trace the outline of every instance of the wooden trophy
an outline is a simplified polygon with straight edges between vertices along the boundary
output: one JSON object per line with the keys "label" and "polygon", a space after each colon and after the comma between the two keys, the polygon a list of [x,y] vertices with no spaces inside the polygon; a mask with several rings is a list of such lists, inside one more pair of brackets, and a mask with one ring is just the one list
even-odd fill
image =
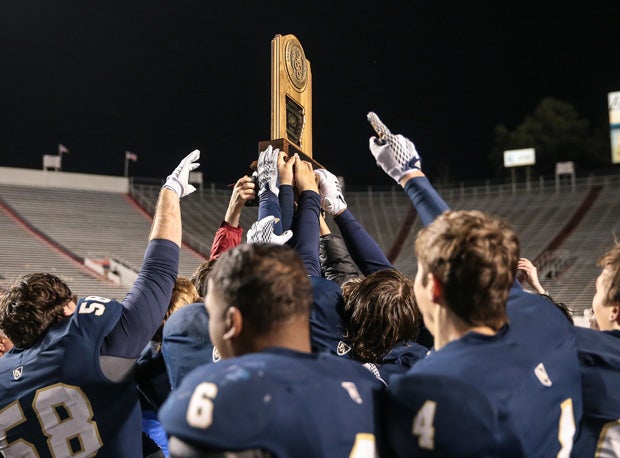
{"label": "wooden trophy", "polygon": [[283,151],[289,156],[298,153],[301,158],[311,162],[315,169],[324,167],[312,158],[312,78],[310,62],[306,59],[304,51],[298,39],[293,34],[283,35],[277,34],[271,42],[271,140],[259,141],[259,153],[270,145]]}

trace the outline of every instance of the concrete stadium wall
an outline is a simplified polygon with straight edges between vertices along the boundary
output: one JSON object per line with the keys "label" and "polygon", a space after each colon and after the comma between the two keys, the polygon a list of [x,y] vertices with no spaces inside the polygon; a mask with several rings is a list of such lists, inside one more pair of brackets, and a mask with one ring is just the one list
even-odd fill
{"label": "concrete stadium wall", "polygon": [[0,184],[7,185],[17,185],[22,186],[55,188],[98,191],[120,193],[125,194],[129,193],[129,179],[126,177],[120,177],[53,171],[49,171],[18,168],[0,167]]}

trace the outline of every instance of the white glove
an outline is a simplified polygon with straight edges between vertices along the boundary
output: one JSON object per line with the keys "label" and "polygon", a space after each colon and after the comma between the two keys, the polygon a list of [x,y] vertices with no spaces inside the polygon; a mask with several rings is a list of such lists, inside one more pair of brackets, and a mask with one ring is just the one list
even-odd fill
{"label": "white glove", "polygon": [[167,178],[163,187],[173,190],[181,198],[190,194],[196,190],[196,188],[188,182],[189,178],[189,172],[195,170],[201,164],[194,162],[200,158],[200,151],[197,149],[193,151],[182,160],[174,171]]}
{"label": "white glove", "polygon": [[271,215],[265,217],[260,220],[255,222],[248,231],[247,236],[247,243],[274,243],[279,245],[283,245],[291,238],[293,234],[291,230],[288,230],[277,236],[274,232],[274,226],[278,219]]}
{"label": "white glove", "polygon": [[318,169],[313,172],[319,179],[319,183],[318,183],[321,200],[321,208],[331,215],[335,215],[339,214],[347,208],[347,204],[343,196],[340,184],[338,178],[332,173],[325,169]]}
{"label": "white glove", "polygon": [[279,195],[278,170],[278,165],[279,149],[275,148],[275,150],[270,144],[265,150],[261,152],[257,163],[258,181],[259,187],[258,194],[259,196],[269,189],[277,196]]}
{"label": "white glove", "polygon": [[400,179],[407,173],[414,170],[421,170],[421,159],[415,148],[414,144],[408,139],[401,135],[393,135],[390,131],[381,121],[375,113],[369,112],[367,118],[377,133],[379,138],[372,136],[369,141],[369,147],[371,152],[375,158],[378,165],[391,177],[400,185]]}

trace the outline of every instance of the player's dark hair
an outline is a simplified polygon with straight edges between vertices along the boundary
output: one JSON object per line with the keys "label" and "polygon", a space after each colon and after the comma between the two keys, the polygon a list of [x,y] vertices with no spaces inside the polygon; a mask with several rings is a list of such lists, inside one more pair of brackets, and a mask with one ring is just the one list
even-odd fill
{"label": "player's dark hair", "polygon": [[380,364],[386,355],[398,344],[416,340],[420,331],[421,315],[414,296],[414,281],[395,269],[383,269],[364,277],[348,281],[342,285],[344,303],[341,313],[344,324],[344,336],[351,347],[351,356],[358,361]]}
{"label": "player's dark hair", "polygon": [[487,326],[497,331],[507,321],[506,306],[509,291],[515,280],[520,252],[520,244],[517,236],[510,226],[502,219],[480,211],[446,211],[418,234],[415,245],[415,252],[421,267],[422,283],[426,285],[428,273],[432,273],[441,283],[445,300],[449,309],[464,321],[475,326]]}
{"label": "player's dark hair", "polygon": [[276,326],[286,325],[287,320],[301,316],[309,316],[312,303],[312,287],[305,267],[297,253],[289,246],[272,244],[242,244],[223,253],[210,274],[211,285],[227,304],[233,305],[239,309],[252,332],[257,335],[267,335]]}
{"label": "player's dark hair", "polygon": [[64,308],[67,303],[74,298],[70,289],[60,277],[47,273],[32,273],[21,276],[0,299],[0,328],[17,348],[28,348],[41,338],[52,324],[64,318]]}
{"label": "player's dark hair", "polygon": [[598,261],[598,265],[605,269],[609,269],[610,273],[606,280],[607,282],[607,291],[604,305],[609,305],[620,304],[620,243],[616,242],[615,246],[604,254]]}

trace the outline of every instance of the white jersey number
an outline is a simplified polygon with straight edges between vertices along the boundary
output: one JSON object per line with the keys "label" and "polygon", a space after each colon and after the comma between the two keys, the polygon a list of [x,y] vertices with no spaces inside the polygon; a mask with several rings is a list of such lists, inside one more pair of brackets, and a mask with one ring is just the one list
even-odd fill
{"label": "white jersey number", "polygon": [[[212,423],[214,406],[213,401],[216,397],[218,393],[218,387],[213,383],[207,382],[203,382],[196,387],[189,402],[186,414],[186,420],[190,426],[203,429],[210,427]],[[357,433],[349,458],[374,458],[377,456],[375,442],[375,438],[374,434],[366,433]]]}
{"label": "white jersey number", "polygon": [[[92,421],[93,413],[90,403],[80,388],[59,383],[37,390],[32,406],[36,414],[42,430],[47,438],[47,444],[52,455],[57,457],[69,456],[78,458],[92,456],[102,445],[96,422]],[[15,401],[0,411],[0,444],[0,449],[6,458],[29,456],[38,456],[34,445],[20,438],[9,444],[6,439],[6,432],[27,420],[20,405],[19,401]]]}
{"label": "white jersey number", "polygon": [[561,403],[561,411],[559,423],[558,436],[561,448],[557,455],[557,458],[569,458],[572,449],[574,437],[576,430],[573,409],[572,399],[569,398]]}
{"label": "white jersey number", "polygon": [[418,436],[418,444],[421,449],[434,450],[434,437],[435,431],[434,424],[434,419],[436,408],[436,402],[434,401],[427,400],[420,409],[414,419],[412,427],[412,434]]}
{"label": "white jersey number", "polygon": [[374,434],[366,433],[357,433],[356,436],[355,441],[350,454],[348,458],[375,458],[377,454],[375,443],[375,438]]}
{"label": "white jersey number", "polygon": [[620,456],[620,419],[607,423],[602,428],[599,438],[595,454],[595,458],[613,458]]}
{"label": "white jersey number", "polygon": [[[418,437],[418,444],[421,449],[434,450],[434,439],[435,429],[433,423],[436,410],[436,401],[426,400],[416,415],[413,421],[412,434]],[[559,421],[558,437],[561,447],[556,458],[568,458],[572,449],[574,435],[576,430],[573,411],[572,399],[568,398],[561,405],[561,413]]]}
{"label": "white jersey number", "polygon": [[80,305],[78,313],[84,313],[88,314],[93,313],[97,316],[101,316],[105,311],[105,304],[111,301],[109,299],[104,297],[96,296],[89,296],[84,298],[84,301]]}
{"label": "white jersey number", "polygon": [[190,426],[198,428],[206,429],[212,424],[213,416],[213,400],[217,395],[218,389],[215,384],[208,382],[203,382],[196,387],[188,405],[186,416],[186,420]]}

